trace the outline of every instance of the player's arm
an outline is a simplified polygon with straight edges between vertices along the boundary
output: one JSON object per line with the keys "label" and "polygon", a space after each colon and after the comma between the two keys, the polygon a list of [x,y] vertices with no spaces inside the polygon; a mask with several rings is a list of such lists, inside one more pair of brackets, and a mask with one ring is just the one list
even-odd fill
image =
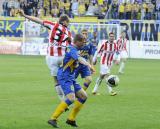
{"label": "player's arm", "polygon": [[94,55],[92,61],[93,65],[95,65],[97,61],[97,57],[99,53],[100,54],[104,47],[104,43],[102,43],[102,44],[99,48],[99,50],[98,48]]}
{"label": "player's arm", "polygon": [[23,10],[18,10],[18,14],[19,13],[24,17],[36,23],[40,24],[49,29],[51,28],[46,24],[43,22],[44,21],[36,17],[32,16],[26,15]]}
{"label": "player's arm", "polygon": [[78,60],[81,64],[88,66],[94,73],[95,71],[95,70],[92,65],[88,62],[82,57],[81,58],[79,55]]}
{"label": "player's arm", "polygon": [[95,65],[97,61],[98,51],[99,50],[97,50],[94,55],[92,61],[93,65]]}
{"label": "player's arm", "polygon": [[89,57],[89,61],[92,66],[93,66],[93,55],[90,55]]}

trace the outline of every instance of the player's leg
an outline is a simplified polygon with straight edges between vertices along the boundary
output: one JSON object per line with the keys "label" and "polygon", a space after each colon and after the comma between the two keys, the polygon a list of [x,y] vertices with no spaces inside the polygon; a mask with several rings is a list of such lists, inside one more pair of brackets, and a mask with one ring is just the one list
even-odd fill
{"label": "player's leg", "polygon": [[76,117],[82,108],[84,103],[85,103],[87,99],[87,95],[83,88],[82,89],[80,85],[75,83],[75,86],[74,84],[76,94],[77,100],[75,100],[73,109],[72,110],[69,115],[67,120],[66,123],[72,126],[77,127],[76,121]]}
{"label": "player's leg", "polygon": [[107,66],[106,64],[105,68],[105,72],[106,74],[105,79],[108,91],[111,96],[113,96],[117,95],[117,92],[114,91],[112,87],[108,84],[107,79],[108,81],[107,77],[108,78],[110,74],[110,70],[111,70],[113,63],[111,66]]}
{"label": "player's leg", "polygon": [[84,83],[83,84],[83,89],[86,90],[87,90],[87,89],[91,83],[92,81],[91,73],[90,69],[86,66],[82,65],[84,66],[81,68],[81,77],[85,79]]}
{"label": "player's leg", "polygon": [[83,85],[83,89],[86,90],[87,90],[87,89],[91,83],[92,81],[92,76],[86,76],[85,79],[85,81]]}
{"label": "player's leg", "polygon": [[121,57],[121,58],[119,70],[118,72],[121,74],[125,73],[124,72],[125,64],[128,56],[126,51],[123,51],[120,53]]}
{"label": "player's leg", "polygon": [[100,76],[96,79],[96,83],[93,90],[92,91],[93,94],[96,95],[98,91],[98,89],[102,81],[107,73],[106,72],[106,65],[102,64],[100,64]]}
{"label": "player's leg", "polygon": [[65,96],[61,87],[58,83],[57,78],[57,73],[59,66],[60,62],[62,62],[63,58],[64,57],[56,57],[50,56],[46,56],[46,62],[48,66],[49,70],[50,68],[50,73],[53,78],[54,83],[55,85],[55,89],[58,96],[60,100],[64,100]]}
{"label": "player's leg", "polygon": [[100,74],[100,76],[96,79],[96,83],[93,90],[92,89],[92,94],[97,95],[98,95],[98,90],[101,83],[105,76],[105,74]]}
{"label": "player's leg", "polygon": [[62,89],[64,93],[66,96],[64,101],[61,101],[61,102],[55,110],[51,117],[51,119],[47,122],[50,124],[54,127],[58,127],[57,124],[57,120],[59,117],[69,106],[70,105],[75,101],[75,94],[73,90],[71,88],[73,84],[72,80],[66,79],[60,79],[60,80],[58,79],[60,84],[61,84]]}

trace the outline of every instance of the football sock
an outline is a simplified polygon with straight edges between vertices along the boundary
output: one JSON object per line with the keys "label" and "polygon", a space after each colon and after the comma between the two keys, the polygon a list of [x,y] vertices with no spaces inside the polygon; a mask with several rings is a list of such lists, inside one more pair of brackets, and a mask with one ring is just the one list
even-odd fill
{"label": "football sock", "polygon": [[58,106],[54,112],[51,117],[52,120],[57,120],[58,117],[64,112],[66,108],[69,108],[67,107],[73,103],[68,99],[64,100],[66,101],[61,101],[61,102]]}
{"label": "football sock", "polygon": [[57,93],[60,100],[63,101],[65,100],[65,96],[61,87],[61,86],[57,84],[55,87],[56,93]]}
{"label": "football sock", "polygon": [[85,100],[78,98],[78,100],[75,100],[73,109],[72,110],[70,114],[69,115],[68,119],[72,121],[75,121],[75,119],[77,115],[83,106],[83,104],[84,104],[86,100]]}
{"label": "football sock", "polygon": [[97,92],[98,90],[99,85],[101,84],[102,80],[99,76],[96,81],[95,87],[94,88],[92,92]]}
{"label": "football sock", "polygon": [[124,69],[125,65],[124,61],[123,63],[122,61],[120,64],[119,72],[122,73]]}
{"label": "football sock", "polygon": [[89,86],[89,84],[85,82],[83,85],[83,89],[86,91]]}

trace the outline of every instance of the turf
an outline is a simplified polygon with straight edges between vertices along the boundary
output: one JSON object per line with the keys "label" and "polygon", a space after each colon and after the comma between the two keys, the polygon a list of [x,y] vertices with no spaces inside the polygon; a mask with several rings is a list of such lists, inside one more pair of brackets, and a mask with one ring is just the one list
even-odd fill
{"label": "turf", "polygon": [[[97,68],[97,73],[93,77],[93,82],[88,91],[88,100],[84,108],[80,113],[77,119],[77,122],[79,126],[79,129],[160,129],[160,123],[160,78],[159,76],[160,72],[160,60],[141,60],[129,59],[126,65],[125,74],[120,76],[120,85],[114,90],[118,91],[118,95],[113,97],[109,96],[105,86],[105,82],[102,83],[100,90],[101,95],[97,96],[92,96],[91,91],[94,85],[96,77],[98,76],[98,65]],[[45,58],[40,56],[27,56],[5,55],[0,55],[0,129],[51,129],[52,127],[45,122],[50,118],[53,111],[59,102],[53,86],[52,79],[50,76],[49,71],[45,63]],[[69,112],[65,112],[60,118],[58,122],[60,128],[65,129],[70,129],[73,128],[65,124],[66,119]],[[113,69],[113,74],[115,74],[118,68],[116,65]],[[82,83],[81,79],[77,80]]]}

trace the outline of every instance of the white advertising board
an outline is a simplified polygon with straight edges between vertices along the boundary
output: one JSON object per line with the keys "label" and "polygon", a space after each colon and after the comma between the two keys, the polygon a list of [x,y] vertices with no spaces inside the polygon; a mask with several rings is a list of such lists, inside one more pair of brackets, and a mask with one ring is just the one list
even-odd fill
{"label": "white advertising board", "polygon": [[152,59],[160,59],[160,42],[152,41],[130,41],[129,50],[130,59],[131,58],[137,58]]}

